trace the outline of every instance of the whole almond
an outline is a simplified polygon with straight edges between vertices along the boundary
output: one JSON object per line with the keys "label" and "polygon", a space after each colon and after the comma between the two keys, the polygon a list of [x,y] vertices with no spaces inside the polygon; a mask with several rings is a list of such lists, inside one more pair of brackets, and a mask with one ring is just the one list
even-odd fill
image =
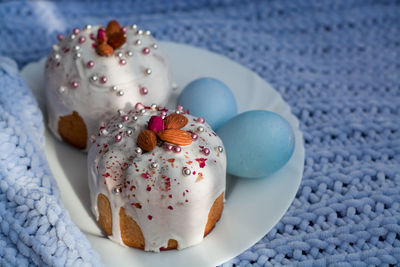
{"label": "whole almond", "polygon": [[188,122],[188,119],[184,116],[183,115],[174,113],[170,115],[165,118],[165,125],[167,129],[180,129],[184,127]]}
{"label": "whole almond", "polygon": [[192,136],[188,132],[178,129],[167,129],[165,130],[157,133],[160,139],[166,142],[172,143],[172,144],[184,146],[189,145],[192,143]]}
{"label": "whole almond", "polygon": [[106,28],[106,33],[109,37],[110,36],[114,33],[116,32],[120,32],[121,28],[120,24],[115,20],[113,20],[109,22]]}
{"label": "whole almond", "polygon": [[138,146],[144,151],[152,151],[155,147],[157,143],[157,139],[156,135],[153,131],[149,130],[143,130],[139,135],[137,141]]}
{"label": "whole almond", "polygon": [[122,32],[116,32],[109,36],[108,40],[108,44],[114,48],[115,49],[117,49],[121,47],[126,41],[126,35]]}
{"label": "whole almond", "polygon": [[102,56],[108,56],[113,54],[114,52],[114,51],[113,47],[112,47],[106,43],[102,43],[98,45],[96,50],[99,55]]}

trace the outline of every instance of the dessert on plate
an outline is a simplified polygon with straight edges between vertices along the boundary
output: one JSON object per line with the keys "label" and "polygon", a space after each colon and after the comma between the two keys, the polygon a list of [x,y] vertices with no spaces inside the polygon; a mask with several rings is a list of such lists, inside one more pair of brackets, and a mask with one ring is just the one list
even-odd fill
{"label": "dessert on plate", "polygon": [[92,208],[98,222],[110,239],[127,246],[155,252],[166,249],[182,249],[199,243],[214,227],[221,216],[223,208],[226,177],[226,157],[222,142],[202,117],[194,117],[185,113],[182,107],[178,106],[175,112],[154,105],[146,106],[139,103],[131,110],[121,111],[110,120],[101,125],[97,136],[88,153],[88,166],[89,184]]}
{"label": "dessert on plate", "polygon": [[156,103],[165,104],[170,96],[171,90],[170,72],[164,56],[150,32],[139,29],[136,25],[121,27],[117,21],[110,21],[106,27],[89,25],[82,29],[76,28],[67,36],[58,35],[59,43],[55,45],[46,62],[45,73],[45,85],[48,121],[49,127],[56,137],[82,150],[87,150],[90,143],[90,136],[97,131],[99,123],[104,120],[118,109],[133,107],[138,101],[147,104]]}

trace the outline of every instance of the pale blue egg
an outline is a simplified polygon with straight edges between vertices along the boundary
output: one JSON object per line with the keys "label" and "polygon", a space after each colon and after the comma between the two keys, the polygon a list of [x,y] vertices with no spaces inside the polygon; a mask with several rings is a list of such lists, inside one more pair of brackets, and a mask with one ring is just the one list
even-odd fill
{"label": "pale blue egg", "polygon": [[293,131],[288,121],[279,115],[273,112],[262,110],[255,110],[243,113],[235,117],[223,125],[217,132],[224,144],[227,155],[227,172],[237,176],[249,178],[258,178],[265,177],[279,169],[286,164],[293,154],[295,143],[295,139]]}
{"label": "pale blue egg", "polygon": [[214,78],[199,78],[188,84],[183,90],[178,99],[178,104],[182,105],[186,109],[188,109],[191,115],[205,118],[206,122],[216,131],[219,127],[237,114],[237,106],[236,101],[232,92],[224,83]]}

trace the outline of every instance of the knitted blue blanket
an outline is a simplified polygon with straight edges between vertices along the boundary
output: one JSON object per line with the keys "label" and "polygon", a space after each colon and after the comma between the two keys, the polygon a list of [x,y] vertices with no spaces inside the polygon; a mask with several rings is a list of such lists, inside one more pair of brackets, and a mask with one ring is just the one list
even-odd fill
{"label": "knitted blue blanket", "polygon": [[[152,30],[158,39],[180,42],[202,47],[229,57],[253,70],[273,85],[291,106],[294,114],[299,118],[305,141],[306,155],[304,176],[295,200],[282,220],[259,242],[240,255],[228,262],[223,266],[270,265],[333,265],[348,266],[381,265],[392,266],[400,264],[400,2],[395,0],[252,1],[214,0],[176,1],[152,0],[148,1],[63,1],[53,2],[31,1],[12,1],[0,3],[0,55],[14,59],[19,67],[45,56],[56,39],[55,35],[86,24],[104,24],[115,18],[126,24],[136,23]],[[33,97],[18,75],[18,71],[11,59],[0,58],[0,265],[100,265],[99,258],[83,235],[71,221],[59,198],[59,193],[43,154],[43,129],[42,116]]]}

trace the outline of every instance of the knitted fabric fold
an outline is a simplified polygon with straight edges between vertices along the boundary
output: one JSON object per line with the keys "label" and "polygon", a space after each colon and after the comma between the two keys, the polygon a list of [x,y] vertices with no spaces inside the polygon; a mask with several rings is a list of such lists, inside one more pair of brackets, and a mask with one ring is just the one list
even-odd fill
{"label": "knitted fabric fold", "polygon": [[46,265],[55,266],[80,266],[100,265],[99,256],[91,250],[89,243],[81,232],[72,222],[61,202],[59,190],[49,169],[44,152],[44,128],[42,115],[30,91],[21,79],[15,62],[8,58],[0,57],[0,266],[27,266],[32,264],[42,266]]}

